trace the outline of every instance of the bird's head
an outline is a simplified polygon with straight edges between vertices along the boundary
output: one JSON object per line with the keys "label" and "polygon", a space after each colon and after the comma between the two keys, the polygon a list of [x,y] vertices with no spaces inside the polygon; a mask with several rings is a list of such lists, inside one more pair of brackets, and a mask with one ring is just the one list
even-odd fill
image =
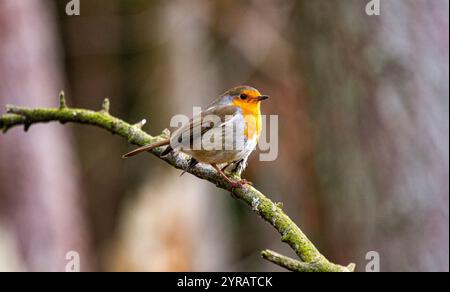
{"label": "bird's head", "polygon": [[227,96],[231,97],[233,103],[237,105],[244,104],[252,104],[256,105],[260,103],[260,102],[269,98],[268,96],[264,95],[263,95],[256,89],[252,87],[248,86],[238,86],[227,91],[224,95]]}
{"label": "bird's head", "polygon": [[223,94],[220,99],[220,103],[225,105],[234,105],[239,107],[243,110],[247,112],[259,112],[260,108],[261,101],[265,100],[270,97],[266,95],[262,95],[257,89],[249,86],[238,86],[227,91]]}

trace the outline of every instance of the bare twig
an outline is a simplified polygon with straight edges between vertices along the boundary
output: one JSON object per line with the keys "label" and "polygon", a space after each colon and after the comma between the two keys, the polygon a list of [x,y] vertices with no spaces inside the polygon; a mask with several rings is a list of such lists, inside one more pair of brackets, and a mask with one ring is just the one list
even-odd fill
{"label": "bare twig", "polygon": [[[273,202],[252,186],[247,186],[233,191],[236,197],[251,207],[253,211],[270,224],[282,235],[281,239],[291,247],[299,257],[301,261],[294,260],[267,250],[262,253],[263,258],[290,270],[301,271],[321,271],[325,272],[340,271],[349,271],[354,269],[354,265],[346,267],[334,264],[327,260],[316,248],[299,228],[282,210],[282,205]],[[94,111],[83,109],[67,108],[63,92],[60,96],[60,104],[58,108],[31,108],[7,105],[7,114],[0,117],[0,129],[5,133],[13,127],[23,125],[26,131],[32,124],[56,121],[63,123],[70,122],[97,126],[126,139],[129,143],[141,146],[165,139],[170,135],[166,129],[159,136],[152,136],[141,130],[143,123],[132,125],[109,114],[110,103],[108,99],[104,100],[101,111]],[[189,171],[192,174],[201,179],[207,180],[220,188],[231,191],[229,184],[209,166],[200,164]],[[163,148],[156,148],[151,153],[178,169],[186,169],[189,163],[189,157],[182,153],[174,153],[160,158]],[[240,178],[235,174],[234,179]]]}
{"label": "bare twig", "polygon": [[[275,264],[285,268],[291,271],[300,272],[332,272],[333,269],[328,270],[324,270],[319,266],[315,263],[307,263],[294,259],[293,259],[270,250],[265,250],[261,252],[263,258]],[[351,264],[346,267],[347,270],[343,270],[341,266],[337,266],[335,271],[338,272],[346,271],[349,272],[353,272],[355,268],[355,264]]]}

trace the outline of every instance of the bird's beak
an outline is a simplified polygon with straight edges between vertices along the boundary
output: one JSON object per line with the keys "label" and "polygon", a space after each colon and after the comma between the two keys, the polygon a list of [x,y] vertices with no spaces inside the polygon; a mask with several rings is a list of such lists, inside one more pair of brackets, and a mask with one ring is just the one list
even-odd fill
{"label": "bird's beak", "polygon": [[267,99],[270,97],[266,95],[262,95],[258,97],[258,101],[262,101]]}

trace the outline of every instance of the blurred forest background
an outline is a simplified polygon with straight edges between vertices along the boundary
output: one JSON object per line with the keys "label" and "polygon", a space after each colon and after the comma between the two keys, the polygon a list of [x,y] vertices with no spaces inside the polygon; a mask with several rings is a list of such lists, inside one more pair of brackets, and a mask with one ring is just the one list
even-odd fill
{"label": "blurred forest background", "polygon": [[[449,271],[449,0],[381,0],[381,15],[368,17],[365,12],[366,0],[281,0],[225,1],[190,0],[158,1],[136,0],[81,0],[81,16],[65,15],[66,0],[0,0],[0,105],[56,106],[58,91],[65,89],[70,106],[99,108],[104,97],[111,98],[111,113],[132,123],[147,118],[146,131],[155,135],[168,126],[171,116],[180,113],[191,114],[193,105],[204,105],[233,85],[248,84],[273,97],[263,107],[264,114],[279,114],[279,158],[273,162],[259,162],[255,153],[244,176],[275,201],[284,202],[284,209],[329,259],[342,264],[356,262],[358,271],[365,271],[367,251],[380,252],[382,271]],[[260,259],[259,250],[270,248],[292,256],[290,249],[279,241],[279,235],[244,206],[210,184],[187,175],[180,178],[178,171],[149,155],[125,161],[119,157],[130,148],[127,142],[100,129],[77,125],[55,124],[33,126],[27,134],[17,128],[0,137],[0,271],[63,271],[66,264],[65,254],[71,250],[80,252],[82,271],[268,271],[281,269]]]}

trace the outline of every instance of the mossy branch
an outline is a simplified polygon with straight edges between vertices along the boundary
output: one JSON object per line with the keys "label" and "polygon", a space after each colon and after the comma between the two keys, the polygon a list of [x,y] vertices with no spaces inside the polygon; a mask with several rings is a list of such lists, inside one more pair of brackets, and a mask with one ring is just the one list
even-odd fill
{"label": "mossy branch", "polygon": [[[23,125],[26,132],[32,124],[56,121],[63,124],[68,122],[91,125],[102,128],[125,139],[130,143],[138,146],[142,146],[165,139],[170,135],[167,129],[157,136],[151,136],[142,130],[145,120],[133,125],[126,122],[109,114],[110,104],[108,98],[104,101],[102,107],[99,111],[71,108],[67,107],[64,93],[61,93],[59,107],[55,108],[32,108],[7,105],[7,114],[0,116],[0,129],[5,133],[13,127]],[[262,256],[269,261],[293,271],[319,271],[323,272],[348,271],[354,271],[354,264],[346,267],[334,264],[329,261],[321,254],[300,229],[283,211],[281,205],[273,202],[251,185],[246,187],[234,190],[234,195],[251,207],[254,212],[271,225],[281,234],[282,241],[288,244],[295,252],[301,260],[294,260],[270,251],[263,251]],[[188,172],[199,178],[206,180],[227,191],[231,191],[230,185],[209,166],[200,164]],[[186,169],[189,163],[189,157],[182,153],[174,153],[160,158],[163,148],[158,148],[151,151],[154,155],[178,169]],[[234,178],[238,179],[237,173]]]}

